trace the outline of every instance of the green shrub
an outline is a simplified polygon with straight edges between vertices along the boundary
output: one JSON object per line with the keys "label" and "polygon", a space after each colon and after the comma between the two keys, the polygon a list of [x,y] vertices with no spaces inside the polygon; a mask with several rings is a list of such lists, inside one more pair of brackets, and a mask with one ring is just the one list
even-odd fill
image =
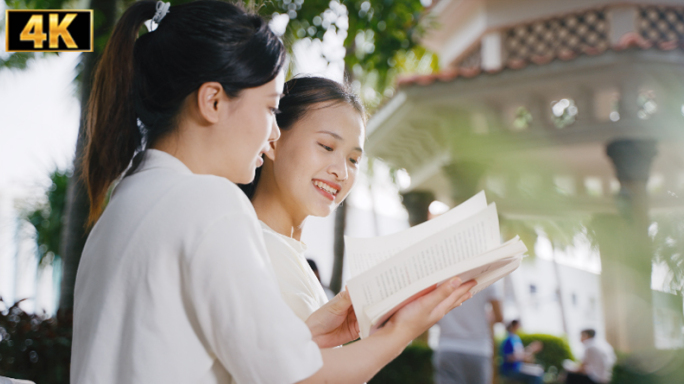
{"label": "green shrub", "polygon": [[433,369],[431,361],[433,350],[428,346],[421,343],[414,343],[409,346],[394,360],[385,367],[369,381],[369,384],[433,384]]}
{"label": "green shrub", "polygon": [[[545,334],[525,334],[520,331],[519,335],[524,346],[527,346],[534,341],[539,341],[543,343],[543,349],[535,355],[535,362],[543,366],[545,372],[544,379],[545,383],[557,383],[558,378],[558,374],[562,369],[562,362],[566,359],[574,360],[570,347],[565,339],[556,336]],[[497,356],[495,358],[496,366],[501,366],[503,360],[499,355],[501,351],[501,345],[504,339],[497,339],[496,342],[497,347],[496,352]]]}
{"label": "green shrub", "polygon": [[16,303],[5,312],[0,312],[0,375],[20,379],[31,380],[39,384],[69,384],[70,354],[72,334],[72,316],[61,312],[54,318],[44,318],[38,315],[25,313]]}
{"label": "green shrub", "polygon": [[675,384],[684,383],[684,350],[668,351],[656,350],[638,354],[622,355],[619,356],[618,361],[613,370],[613,377],[611,383],[616,384]]}
{"label": "green shrub", "polygon": [[519,334],[520,337],[525,347],[534,341],[539,341],[543,343],[543,349],[535,355],[536,361],[539,364],[543,366],[545,371],[548,372],[550,367],[555,367],[559,372],[562,368],[562,362],[567,359],[574,360],[571,350],[568,343],[565,339],[555,336],[544,334]]}
{"label": "green shrub", "polygon": [[[414,343],[403,351],[401,355],[381,370],[368,384],[433,384],[433,369],[431,360],[433,352],[426,344]],[[524,345],[528,345],[533,341],[538,340],[544,343],[544,349],[536,355],[537,362],[544,366],[545,371],[557,372],[561,369],[563,359],[574,359],[566,339],[544,334],[520,334],[521,339]],[[552,374],[549,379],[554,380],[556,374]],[[502,340],[496,340],[499,348]]]}

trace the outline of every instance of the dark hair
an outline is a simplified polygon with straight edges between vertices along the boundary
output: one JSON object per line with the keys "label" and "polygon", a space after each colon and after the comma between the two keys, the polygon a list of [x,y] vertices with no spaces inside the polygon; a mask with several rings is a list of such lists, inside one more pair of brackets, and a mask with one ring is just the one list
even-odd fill
{"label": "dark hair", "polygon": [[310,259],[306,258],[308,264],[314,273],[318,273],[318,268],[316,263],[314,260]]}
{"label": "dark hair", "polygon": [[593,329],[585,329],[581,331],[581,333],[586,335],[589,338],[594,338],[596,334],[596,331]]}
{"label": "dark hair", "polygon": [[[277,124],[281,130],[288,130],[317,104],[328,103],[319,108],[324,108],[343,103],[352,107],[361,115],[365,123],[366,117],[365,109],[358,96],[353,93],[348,85],[344,85],[329,79],[320,77],[300,77],[292,79],[285,83],[282,97],[279,106],[279,112],[276,116]],[[251,199],[255,193],[262,169],[257,167],[253,181],[249,184],[239,185],[245,194]]]}
{"label": "dark hair", "polygon": [[241,90],[259,86],[273,80],[283,66],[286,52],[282,43],[262,18],[226,2],[205,0],[171,7],[156,29],[137,38],[142,24],[153,17],[156,11],[156,1],[141,1],[133,3],[124,13],[114,29],[96,70],[88,107],[87,128],[87,141],[83,163],[83,174],[91,203],[89,223],[93,223],[101,213],[107,191],[113,182],[128,168],[133,172],[142,158],[135,155],[175,128],[178,115],[186,98],[206,82],[219,82],[228,97],[238,97]]}
{"label": "dark hair", "polygon": [[506,326],[506,330],[510,332],[514,327],[518,326],[520,322],[516,319],[517,320],[513,320]]}

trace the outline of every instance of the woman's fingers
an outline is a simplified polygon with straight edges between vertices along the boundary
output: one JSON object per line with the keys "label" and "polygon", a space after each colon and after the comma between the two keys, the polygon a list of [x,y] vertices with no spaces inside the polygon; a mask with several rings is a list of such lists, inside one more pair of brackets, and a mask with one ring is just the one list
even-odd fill
{"label": "woman's fingers", "polygon": [[[459,306],[469,299],[472,298],[472,293],[468,291],[477,285],[476,281],[472,283],[472,284],[469,282],[464,284],[464,285],[468,283],[469,287],[465,293],[458,296],[457,295],[456,302],[449,308],[449,312],[450,311]],[[460,292],[454,292],[454,295],[458,294]]]}
{"label": "woman's fingers", "polygon": [[330,307],[330,312],[337,314],[344,314],[348,311],[351,306],[351,300],[348,291],[343,290],[335,296],[328,304]]}
{"label": "woman's fingers", "polygon": [[352,308],[350,308],[347,316],[349,327],[349,332],[352,338],[352,340],[358,338],[360,333],[360,329],[355,313]]}
{"label": "woman's fingers", "polygon": [[433,312],[440,318],[442,317],[451,310],[457,307],[472,296],[469,291],[471,289],[478,283],[474,280],[469,281],[461,284],[456,288],[443,300],[437,306]]}
{"label": "woman's fingers", "polygon": [[454,277],[442,284],[437,287],[433,292],[429,293],[425,296],[427,306],[434,308],[441,304],[445,300],[461,286],[462,282],[459,277]]}
{"label": "woman's fingers", "polygon": [[453,294],[458,291],[462,284],[460,277],[454,277],[439,286],[433,291],[422,297],[423,303],[429,309],[429,313],[440,313],[447,310],[451,303],[448,299]]}

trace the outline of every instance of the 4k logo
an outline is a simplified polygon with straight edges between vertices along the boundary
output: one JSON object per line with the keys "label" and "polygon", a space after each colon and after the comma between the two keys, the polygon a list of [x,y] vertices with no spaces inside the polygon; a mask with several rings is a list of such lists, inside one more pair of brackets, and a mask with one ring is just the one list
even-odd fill
{"label": "4k logo", "polygon": [[93,10],[6,10],[6,52],[62,52],[66,51],[75,52],[93,52]]}

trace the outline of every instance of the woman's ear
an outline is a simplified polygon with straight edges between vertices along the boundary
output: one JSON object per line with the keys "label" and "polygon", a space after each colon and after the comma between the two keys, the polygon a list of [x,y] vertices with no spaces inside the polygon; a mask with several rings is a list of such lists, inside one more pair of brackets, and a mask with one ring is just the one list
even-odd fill
{"label": "woman's ear", "polygon": [[269,143],[269,150],[265,152],[265,154],[271,161],[275,161],[276,155],[275,150],[276,152],[277,141],[272,141],[270,142]]}
{"label": "woman's ear", "polygon": [[219,104],[226,101],[222,99],[223,93],[223,89],[220,83],[216,82],[208,82],[201,85],[197,92],[197,102],[199,114],[207,123],[216,124],[219,120]]}

